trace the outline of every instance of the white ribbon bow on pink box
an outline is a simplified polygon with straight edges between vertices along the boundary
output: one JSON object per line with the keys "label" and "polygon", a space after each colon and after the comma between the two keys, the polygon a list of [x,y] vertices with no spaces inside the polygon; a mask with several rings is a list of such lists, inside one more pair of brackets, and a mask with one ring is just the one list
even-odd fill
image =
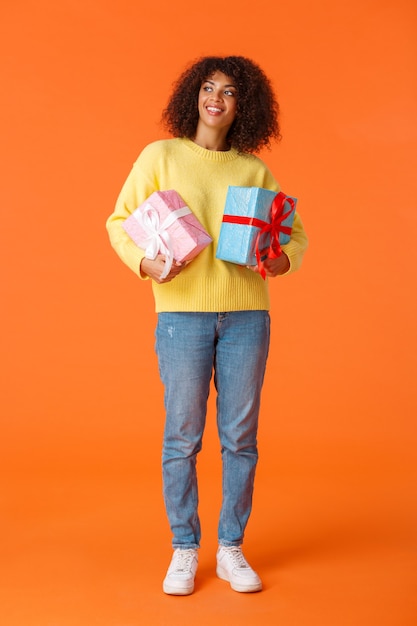
{"label": "white ribbon bow on pink box", "polygon": [[168,229],[177,219],[186,215],[191,214],[191,210],[187,206],[174,210],[167,216],[161,224],[159,213],[151,204],[147,203],[141,211],[135,211],[133,215],[140,225],[148,235],[145,241],[149,241],[145,249],[145,257],[154,260],[158,254],[165,254],[165,267],[160,277],[162,279],[166,278],[170,271],[174,258],[172,237],[171,239]]}
{"label": "white ribbon bow on pink box", "polygon": [[158,254],[163,254],[165,258],[165,266],[160,278],[164,279],[169,274],[174,260],[181,262],[194,258],[200,251],[211,243],[212,239],[178,193],[173,190],[155,192],[127,218],[123,224],[123,228],[134,242],[144,250],[146,258],[155,259]]}

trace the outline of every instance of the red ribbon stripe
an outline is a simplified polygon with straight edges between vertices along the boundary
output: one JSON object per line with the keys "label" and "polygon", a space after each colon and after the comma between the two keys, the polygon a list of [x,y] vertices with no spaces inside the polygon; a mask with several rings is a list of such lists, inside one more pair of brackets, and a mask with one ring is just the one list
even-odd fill
{"label": "red ribbon stripe", "polygon": [[[267,258],[278,258],[282,253],[281,247],[279,241],[279,233],[291,235],[292,228],[283,225],[282,223],[295,209],[295,204],[293,199],[282,192],[279,192],[272,202],[271,211],[271,222],[269,223],[254,217],[227,215],[223,215],[223,222],[253,226],[261,229],[257,236],[255,248],[256,255],[259,272],[265,280],[266,275],[261,258],[261,254],[259,250],[259,241],[261,236],[265,233],[270,233],[270,246],[268,250]],[[288,202],[291,208],[283,214],[285,202]]]}

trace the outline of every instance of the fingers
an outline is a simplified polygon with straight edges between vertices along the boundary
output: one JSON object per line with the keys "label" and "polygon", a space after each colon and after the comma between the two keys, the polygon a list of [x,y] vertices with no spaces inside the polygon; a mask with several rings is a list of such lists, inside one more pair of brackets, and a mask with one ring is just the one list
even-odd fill
{"label": "fingers", "polygon": [[[263,268],[267,277],[274,277],[279,273],[273,268],[269,267],[267,263],[263,261],[262,265],[262,269]],[[255,273],[260,273],[260,271],[258,265],[246,265],[246,268],[250,270]]]}
{"label": "fingers", "polygon": [[[184,268],[189,262],[179,262],[174,260],[168,274],[165,278],[162,279],[159,277],[155,280],[160,284],[166,283],[171,281],[179,275]],[[160,262],[161,260],[160,267],[160,271],[159,276],[163,272],[165,265],[165,259],[161,257]]]}

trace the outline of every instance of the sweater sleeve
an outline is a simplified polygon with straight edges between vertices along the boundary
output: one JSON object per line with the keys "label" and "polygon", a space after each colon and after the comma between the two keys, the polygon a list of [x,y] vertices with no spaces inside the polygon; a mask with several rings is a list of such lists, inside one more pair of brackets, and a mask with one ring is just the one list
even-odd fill
{"label": "sweater sleeve", "polygon": [[122,224],[140,204],[142,204],[158,187],[156,180],[156,176],[152,173],[152,156],[149,154],[152,150],[145,148],[135,163],[125,182],[117,199],[114,211],[109,217],[106,222],[106,226],[112,247],[124,263],[140,278],[146,279],[149,278],[140,274],[140,264],[145,255],[145,251],[137,246],[130,238],[124,230]]}
{"label": "sweater sleeve", "polygon": [[308,246],[308,239],[306,234],[299,214],[296,211],[294,218],[290,241],[282,247],[283,252],[288,256],[290,263],[290,268],[286,274],[288,274],[299,269],[301,265],[304,254]]}
{"label": "sweater sleeve", "polygon": [[[308,246],[308,239],[306,234],[299,214],[296,211],[294,218],[290,241],[286,244],[282,246],[282,249],[288,257],[290,264],[290,268],[284,275],[286,275],[299,269],[301,265],[304,254]],[[265,175],[264,186],[277,192],[281,191],[280,185],[277,183],[269,169],[265,165]]]}

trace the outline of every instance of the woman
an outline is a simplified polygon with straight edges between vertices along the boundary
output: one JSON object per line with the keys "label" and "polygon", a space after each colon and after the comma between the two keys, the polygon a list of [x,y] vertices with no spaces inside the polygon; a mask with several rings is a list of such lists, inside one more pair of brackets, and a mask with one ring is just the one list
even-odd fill
{"label": "woman", "polygon": [[[217,421],[223,468],[223,496],[218,528],[217,574],[239,592],[261,591],[261,579],[245,560],[241,547],[252,504],[255,471],[258,459],[257,434],[260,398],[269,346],[270,330],[268,280],[263,280],[256,267],[245,267],[215,259],[216,248],[228,186],[262,187],[278,192],[280,187],[266,166],[254,153],[269,145],[272,138],[279,138],[278,107],[269,81],[258,65],[243,57],[226,57],[204,57],[193,64],[178,79],[162,118],[174,138],[151,143],[142,151],[126,181],[107,224],[111,243],[122,260],[142,279],[151,279],[157,315],[156,348],[165,401],[166,416],[162,456],[164,500],[173,538],[173,555],[162,588],[166,594],[185,595],[193,592],[201,535],[198,507],[196,460],[202,444],[210,382],[213,371],[217,397]],[[170,189],[177,191],[213,239],[213,243],[189,263],[174,262],[167,276],[161,279],[165,263],[163,254],[150,261],[121,228],[123,222],[153,191]],[[281,256],[263,261],[266,276],[272,278],[298,269],[308,242],[300,219],[296,213],[290,242],[283,246]]]}

